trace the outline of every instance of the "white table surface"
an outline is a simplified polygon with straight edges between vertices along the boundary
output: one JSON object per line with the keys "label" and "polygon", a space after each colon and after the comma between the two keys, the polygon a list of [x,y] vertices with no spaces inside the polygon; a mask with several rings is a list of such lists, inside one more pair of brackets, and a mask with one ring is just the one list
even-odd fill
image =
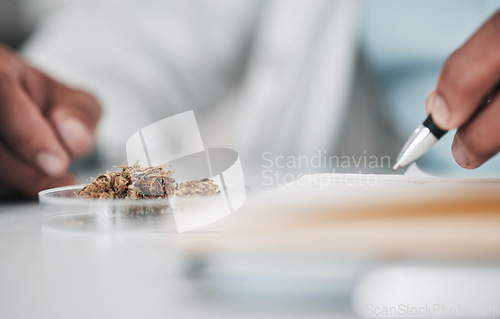
{"label": "white table surface", "polygon": [[[350,291],[346,291],[340,300],[327,299],[321,303],[306,303],[275,300],[263,300],[245,299],[248,294],[238,292],[239,286],[234,284],[231,275],[238,273],[238,256],[230,256],[229,260],[221,258],[211,265],[215,283],[226,290],[226,294],[218,295],[204,286],[203,280],[187,275],[190,265],[179,243],[182,239],[206,235],[204,231],[181,234],[164,232],[117,232],[101,233],[53,229],[43,225],[37,200],[20,202],[0,202],[0,318],[73,318],[206,318],[353,318],[348,301]],[[357,304],[377,303],[386,305],[402,298],[407,302],[423,299],[430,291],[434,292],[433,301],[448,300],[449,290],[445,284],[439,292],[435,285],[427,284],[426,280],[433,282],[444,273],[452,277],[445,279],[459,287],[469,287],[471,280],[476,283],[477,291],[485,292],[489,296],[500,296],[499,286],[489,283],[500,283],[500,267],[496,264],[484,266],[471,264],[462,265],[463,272],[455,274],[449,270],[456,270],[458,265],[422,265],[417,262],[416,267],[400,267],[393,271],[378,273],[361,281],[362,290],[357,290]],[[356,269],[341,261],[340,265],[329,264],[321,265],[328,269],[325,282],[331,283],[336,277],[344,278],[356,274]],[[253,276],[247,272],[243,279],[251,283]],[[413,278],[421,284],[418,295]],[[95,176],[94,172],[84,172],[81,176]],[[268,267],[266,263],[256,263],[256,267]],[[233,299],[230,290],[237,291]],[[254,270],[253,265],[247,265],[247,269]],[[239,262],[246,262],[245,255]],[[299,268],[305,264],[298,261]],[[371,283],[383,281],[381,285]]]}
{"label": "white table surface", "polygon": [[279,307],[257,306],[251,303],[240,303],[221,300],[202,293],[195,280],[186,275],[186,264],[182,254],[173,243],[174,236],[196,236],[196,233],[186,234],[158,233],[94,233],[74,231],[55,230],[42,225],[37,202],[2,202],[0,206],[0,318],[157,318],[274,318],[278,317],[295,318],[352,318],[343,307],[306,307],[284,304]]}

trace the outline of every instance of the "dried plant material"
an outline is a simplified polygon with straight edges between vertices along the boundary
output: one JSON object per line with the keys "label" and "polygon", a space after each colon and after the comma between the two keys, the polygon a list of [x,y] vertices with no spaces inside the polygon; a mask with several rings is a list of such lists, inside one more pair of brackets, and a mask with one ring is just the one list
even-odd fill
{"label": "dried plant material", "polygon": [[135,199],[136,198],[161,198],[168,197],[173,195],[178,186],[175,180],[172,176],[173,174],[173,170],[169,170],[165,171],[164,167],[150,167],[143,169],[136,164],[130,168],[130,176],[132,181],[132,190],[129,186],[129,198]]}
{"label": "dried plant material", "polygon": [[[173,171],[170,166],[156,167],[143,167],[136,163],[129,167],[125,162],[119,171],[101,174],[91,183],[82,188],[78,193],[77,196],[88,199],[130,199],[134,200],[147,199],[156,199],[185,198],[211,196],[220,194],[219,186],[209,179],[205,179],[194,181],[183,182],[178,184],[173,177]],[[142,205],[127,205],[119,208],[113,213],[123,214],[129,222],[134,222],[162,223],[164,216],[169,216],[172,212],[170,201],[163,201],[156,203],[146,202]],[[181,204],[186,205],[185,201]]]}
{"label": "dried plant material", "polygon": [[176,197],[181,197],[185,198],[188,197],[192,197],[209,196],[218,195],[220,192],[218,185],[214,183],[211,179],[206,178],[201,180],[196,181],[182,182],[174,193]]}
{"label": "dried plant material", "polygon": [[178,186],[173,177],[173,170],[166,170],[165,167],[149,167],[143,168],[138,163],[128,167],[125,162],[120,168],[123,170],[116,172],[108,172],[105,174],[100,174],[91,184],[87,185],[79,191],[77,195],[84,198],[99,199],[117,199],[166,198],[173,195]]}
{"label": "dried plant material", "polygon": [[144,168],[138,164],[127,166],[125,162],[120,168],[123,170],[116,172],[108,172],[105,174],[100,174],[91,184],[87,185],[79,191],[77,195],[84,198],[99,199],[130,199],[153,198],[186,197],[191,197],[212,196],[220,193],[219,187],[210,179],[206,178],[201,180],[184,182],[178,184],[173,177],[174,170],[166,170],[165,167],[148,167]]}

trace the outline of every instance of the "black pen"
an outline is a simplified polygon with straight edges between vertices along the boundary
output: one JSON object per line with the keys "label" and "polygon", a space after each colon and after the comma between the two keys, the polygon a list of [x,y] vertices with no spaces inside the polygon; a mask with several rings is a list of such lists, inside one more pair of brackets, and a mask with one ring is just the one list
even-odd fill
{"label": "black pen", "polygon": [[[393,167],[393,170],[397,170],[398,168],[406,166],[419,158],[429,150],[447,131],[439,128],[434,122],[430,114],[425,121],[414,131],[403,147],[397,158],[396,163]],[[492,102],[500,90],[500,83],[499,81],[486,97],[482,100],[472,118],[486,106]]]}

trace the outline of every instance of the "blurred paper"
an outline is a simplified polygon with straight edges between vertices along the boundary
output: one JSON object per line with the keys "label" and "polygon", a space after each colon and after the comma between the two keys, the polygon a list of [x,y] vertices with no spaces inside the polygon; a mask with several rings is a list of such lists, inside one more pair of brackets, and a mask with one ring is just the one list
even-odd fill
{"label": "blurred paper", "polygon": [[[356,283],[363,274],[386,263],[412,261],[441,263],[490,262],[500,258],[500,180],[459,180],[425,176],[414,166],[409,169],[408,175],[323,174],[305,176],[295,182],[252,198],[236,213],[205,228],[214,231],[179,241],[194,269],[204,288],[210,291],[211,296],[219,296],[223,300],[271,303],[283,302],[289,305],[305,304],[309,305],[347,303]],[[376,287],[380,293],[386,286]],[[405,287],[410,295],[413,287]]]}
{"label": "blurred paper", "polygon": [[417,176],[424,177],[435,177],[421,170],[416,163],[411,163],[408,168],[405,172],[404,175],[407,176],[413,176],[413,177]]}
{"label": "blurred paper", "polygon": [[252,251],[283,252],[292,251],[296,252],[391,258],[466,258],[497,259],[500,254],[500,181],[493,179],[452,179],[422,176],[344,174],[319,174],[306,176],[293,183],[257,196],[247,203],[238,213],[225,220],[212,225],[223,233],[219,236],[212,236],[190,244],[198,246],[197,251],[244,249]]}

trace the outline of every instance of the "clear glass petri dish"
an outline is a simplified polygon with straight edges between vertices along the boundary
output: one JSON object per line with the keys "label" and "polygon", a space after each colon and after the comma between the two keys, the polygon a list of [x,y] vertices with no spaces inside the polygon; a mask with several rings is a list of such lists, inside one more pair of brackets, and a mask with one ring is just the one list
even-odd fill
{"label": "clear glass petri dish", "polygon": [[88,199],[80,198],[75,194],[86,185],[75,185],[65,187],[53,188],[39,192],[40,211],[43,225],[54,228],[63,229],[97,231],[114,231],[118,230],[129,231],[158,231],[177,232],[178,230],[173,214],[169,199],[142,199],[138,200],[118,199]]}

